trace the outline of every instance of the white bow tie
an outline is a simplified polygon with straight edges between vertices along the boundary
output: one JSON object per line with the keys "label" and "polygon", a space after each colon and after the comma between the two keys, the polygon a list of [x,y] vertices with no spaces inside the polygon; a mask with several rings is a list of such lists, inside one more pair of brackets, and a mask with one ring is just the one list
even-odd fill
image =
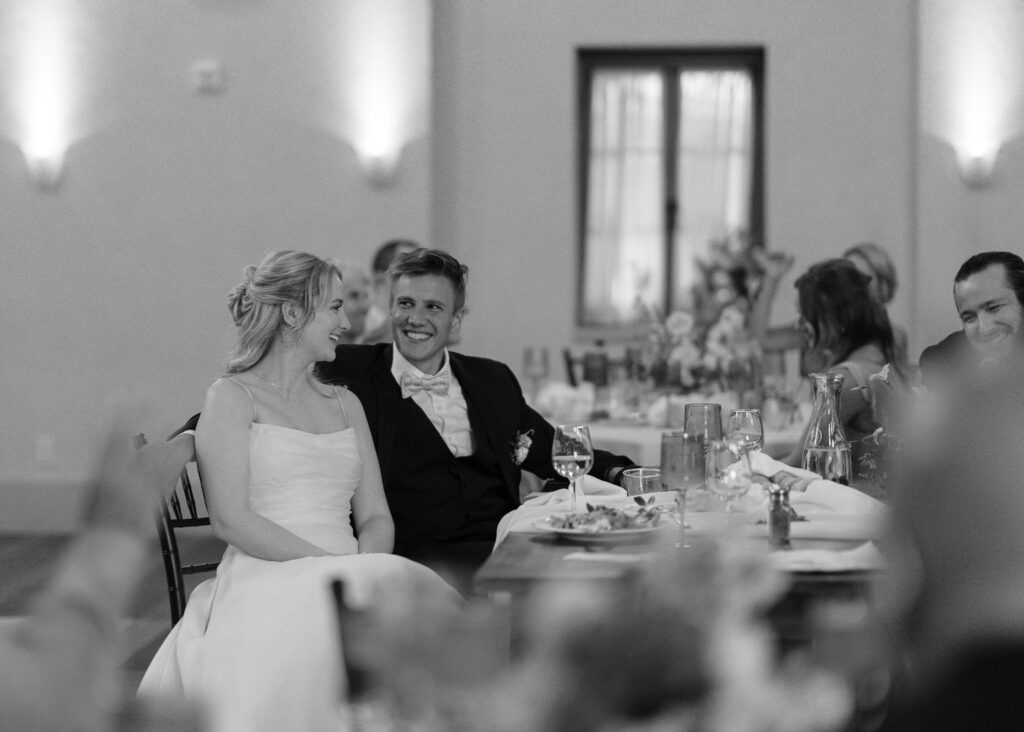
{"label": "white bow tie", "polygon": [[419,377],[409,372],[405,372],[401,376],[400,382],[402,398],[407,398],[420,391],[427,391],[442,396],[448,395],[451,377],[450,373],[443,373],[433,376]]}

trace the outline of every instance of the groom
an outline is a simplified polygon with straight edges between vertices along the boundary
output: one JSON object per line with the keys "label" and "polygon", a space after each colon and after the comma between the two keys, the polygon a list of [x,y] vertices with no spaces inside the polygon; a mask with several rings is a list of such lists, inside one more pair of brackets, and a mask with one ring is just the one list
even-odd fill
{"label": "groom", "polygon": [[[347,385],[362,401],[375,444],[387,498],[396,526],[395,553],[430,565],[461,571],[467,579],[491,552],[500,518],[518,506],[521,470],[527,470],[543,478],[556,477],[551,461],[553,427],[527,404],[516,378],[506,365],[492,360],[449,352],[446,347],[461,325],[466,295],[467,267],[443,250],[420,249],[397,258],[387,272],[391,283],[390,310],[394,344],[338,346],[336,360],[317,364],[317,374],[324,382]],[[596,450],[591,475],[617,484],[622,469],[633,464],[629,459]]]}

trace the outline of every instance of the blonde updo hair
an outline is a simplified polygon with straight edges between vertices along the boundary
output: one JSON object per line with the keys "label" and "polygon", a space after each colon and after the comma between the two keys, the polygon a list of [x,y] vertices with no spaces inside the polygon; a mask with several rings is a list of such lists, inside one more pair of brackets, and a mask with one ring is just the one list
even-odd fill
{"label": "blonde updo hair", "polygon": [[[342,276],[336,264],[308,253],[291,250],[269,252],[258,266],[248,265],[244,271],[244,280],[228,293],[228,306],[234,323],[238,328],[238,341],[227,366],[227,373],[234,374],[250,369],[265,356],[277,335],[290,331],[296,334],[310,321],[329,295],[332,280]],[[295,325],[289,325],[284,321],[283,306],[287,303],[294,304],[299,315]]]}

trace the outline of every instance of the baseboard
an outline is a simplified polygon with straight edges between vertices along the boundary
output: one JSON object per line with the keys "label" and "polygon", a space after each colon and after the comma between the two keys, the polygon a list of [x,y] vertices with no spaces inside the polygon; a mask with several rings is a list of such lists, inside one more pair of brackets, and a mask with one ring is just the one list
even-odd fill
{"label": "baseboard", "polygon": [[0,534],[41,534],[69,533],[79,529],[81,511],[87,487],[84,482],[61,481],[0,481]]}

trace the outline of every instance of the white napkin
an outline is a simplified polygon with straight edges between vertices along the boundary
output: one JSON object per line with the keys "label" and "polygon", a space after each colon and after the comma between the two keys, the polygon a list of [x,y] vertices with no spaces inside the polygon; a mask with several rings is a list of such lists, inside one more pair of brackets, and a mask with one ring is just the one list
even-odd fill
{"label": "white napkin", "polygon": [[656,558],[657,554],[649,552],[634,554],[615,554],[604,552],[592,552],[578,551],[567,554],[563,557],[566,560],[591,561],[618,563],[633,563],[650,561]]}
{"label": "white napkin", "polygon": [[[884,513],[884,504],[873,498],[853,488],[822,479],[813,472],[788,466],[762,453],[750,453],[751,467],[755,472],[769,477],[780,471],[786,471],[799,477],[811,480],[805,491],[791,491],[789,497],[790,503],[798,513],[810,518],[816,515],[831,514],[875,514]],[[751,510],[750,499],[756,500],[759,505],[764,498],[752,490],[741,506]]]}
{"label": "white napkin", "polygon": [[770,556],[773,565],[778,569],[791,572],[830,572],[883,569],[885,565],[884,558],[873,543],[867,542],[851,549],[838,551],[825,549],[783,550],[772,552]]}
{"label": "white napkin", "polygon": [[539,391],[533,401],[533,406],[542,414],[555,420],[574,421],[584,421],[589,418],[594,409],[595,393],[594,386],[588,382],[584,382],[577,387],[573,387],[564,382],[552,381],[544,384]]}
{"label": "white napkin", "polygon": [[[535,531],[534,520],[545,517],[553,513],[569,511],[569,493],[567,487],[557,490],[538,494],[529,498],[518,508],[505,515],[501,520],[497,528],[495,546],[499,544],[510,531]],[[624,489],[620,487],[586,474],[580,481],[587,502],[594,504],[609,504],[624,503],[628,500]]]}
{"label": "white napkin", "polygon": [[[601,480],[590,475],[584,475],[580,483],[584,494],[589,497],[593,496],[607,498],[623,498],[627,495],[624,489],[611,483]],[[562,488],[553,491],[537,494],[525,500],[523,506],[534,506],[551,505],[560,503],[564,504],[566,511],[569,503],[569,493],[568,488]]]}

